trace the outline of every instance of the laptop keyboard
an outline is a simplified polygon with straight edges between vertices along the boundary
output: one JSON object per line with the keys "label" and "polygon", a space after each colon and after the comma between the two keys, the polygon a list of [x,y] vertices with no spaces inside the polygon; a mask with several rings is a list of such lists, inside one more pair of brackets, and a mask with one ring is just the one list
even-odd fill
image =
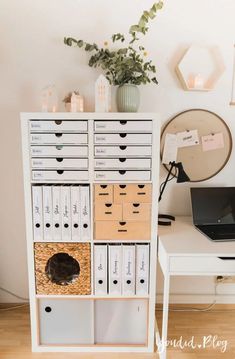
{"label": "laptop keyboard", "polygon": [[220,224],[218,225],[198,225],[198,228],[209,237],[214,240],[235,240],[235,224]]}

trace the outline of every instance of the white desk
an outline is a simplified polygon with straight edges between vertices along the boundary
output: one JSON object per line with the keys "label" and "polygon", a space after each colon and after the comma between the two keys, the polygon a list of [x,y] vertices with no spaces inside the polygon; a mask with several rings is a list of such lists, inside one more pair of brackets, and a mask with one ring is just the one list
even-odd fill
{"label": "white desk", "polygon": [[[177,217],[170,227],[159,226],[159,238],[158,259],[163,273],[164,279],[163,308],[162,337],[156,332],[157,344],[165,343],[167,339],[168,315],[170,280],[170,276],[175,275],[179,276],[192,275],[216,276],[219,275],[235,275],[235,260],[229,259],[224,260],[217,257],[235,257],[235,242],[219,242],[215,243],[211,241],[193,226],[191,217]],[[166,359],[166,347],[160,354],[161,359]]]}

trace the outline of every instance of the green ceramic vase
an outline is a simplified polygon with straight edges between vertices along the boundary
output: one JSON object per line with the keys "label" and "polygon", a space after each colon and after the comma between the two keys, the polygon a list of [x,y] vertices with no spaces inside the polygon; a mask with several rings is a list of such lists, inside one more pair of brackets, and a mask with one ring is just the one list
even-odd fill
{"label": "green ceramic vase", "polygon": [[116,96],[116,100],[118,112],[137,112],[140,104],[140,94],[139,89],[136,85],[130,84],[125,84],[123,85],[118,87]]}

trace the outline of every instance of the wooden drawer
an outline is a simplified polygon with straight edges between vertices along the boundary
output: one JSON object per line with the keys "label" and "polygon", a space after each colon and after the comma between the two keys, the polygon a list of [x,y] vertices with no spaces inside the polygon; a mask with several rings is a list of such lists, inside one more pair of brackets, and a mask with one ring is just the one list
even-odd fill
{"label": "wooden drawer", "polygon": [[33,132],[86,132],[88,129],[88,125],[86,120],[79,120],[81,121],[76,120],[72,121],[68,120],[69,121],[57,120],[53,121],[49,120],[31,120],[30,123],[30,131]]}
{"label": "wooden drawer", "polygon": [[76,180],[88,180],[88,171],[76,171],[70,170],[72,171],[67,170],[63,171],[64,170],[50,170],[41,171],[39,170],[33,170],[32,173],[32,180],[43,181],[51,180],[56,181]]}
{"label": "wooden drawer", "polygon": [[140,120],[135,121],[135,120],[132,121],[128,120],[124,120],[116,121],[118,120],[102,121],[98,120],[94,122],[94,128],[95,132],[110,132],[108,133],[117,132],[147,132],[151,133],[152,131],[152,121],[148,120],[144,121]]}
{"label": "wooden drawer", "polygon": [[88,157],[88,147],[86,146],[64,146],[60,145],[58,146],[31,146],[31,156],[34,157],[57,157],[55,158],[62,157]]}
{"label": "wooden drawer", "polygon": [[197,274],[203,273],[205,276],[207,272],[209,275],[213,274],[216,275],[235,275],[235,260],[224,260],[217,257],[205,256],[206,257],[198,256],[176,256],[170,258],[170,272],[185,273],[185,272],[190,273],[199,273]]}
{"label": "wooden drawer", "polygon": [[141,157],[151,157],[151,146],[128,146],[122,145],[124,146],[95,146],[95,157],[134,157],[132,158]]}
{"label": "wooden drawer", "polygon": [[122,205],[120,204],[108,203],[96,202],[95,205],[95,220],[108,221],[110,220],[115,221],[122,221]]}
{"label": "wooden drawer", "polygon": [[147,203],[123,203],[123,221],[133,221],[131,220],[138,221],[150,221],[151,217],[151,204]]}
{"label": "wooden drawer", "polygon": [[113,159],[115,158],[109,159],[95,159],[94,163],[96,169],[150,169],[151,165],[151,160],[149,159],[136,159],[121,157],[123,158],[119,158]]}
{"label": "wooden drawer", "polygon": [[152,199],[151,200],[151,195],[152,191],[151,184],[129,184],[125,185],[121,184],[115,184],[114,187],[114,203],[151,203]]}
{"label": "wooden drawer", "polygon": [[60,169],[72,168],[77,169],[87,169],[88,167],[88,159],[84,159],[66,158],[34,158],[31,160],[31,164],[32,168],[41,169],[47,168]]}
{"label": "wooden drawer", "polygon": [[32,134],[30,135],[31,143],[34,144],[83,144],[87,144],[88,142],[88,135],[86,134],[77,134],[57,133],[47,133],[43,134],[40,133],[36,134]]}
{"label": "wooden drawer", "polygon": [[141,171],[127,170],[111,171],[105,170],[107,171],[95,171],[95,180],[101,180],[120,181],[127,181],[136,180],[147,181],[151,179],[151,172],[149,171]]}
{"label": "wooden drawer", "polygon": [[95,134],[94,137],[94,143],[97,144],[139,144],[151,144],[152,140],[152,135],[150,134],[137,134],[123,133],[120,133],[116,134]]}
{"label": "wooden drawer", "polygon": [[94,194],[95,199],[95,203],[99,202],[108,203],[113,203],[113,185],[107,185],[103,184],[101,185],[97,184],[94,187],[95,196]]}
{"label": "wooden drawer", "polygon": [[100,240],[133,240],[131,241],[140,240],[150,240],[151,233],[150,228],[150,223],[146,221],[142,221],[134,222],[136,221],[129,222],[107,221],[95,221],[95,239]]}

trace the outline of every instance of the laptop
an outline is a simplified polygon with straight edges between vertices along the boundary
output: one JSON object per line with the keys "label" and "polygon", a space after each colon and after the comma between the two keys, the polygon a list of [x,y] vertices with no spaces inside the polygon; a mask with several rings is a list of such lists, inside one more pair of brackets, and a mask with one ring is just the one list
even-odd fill
{"label": "laptop", "polygon": [[198,188],[191,188],[191,196],[193,219],[194,226],[202,233],[206,235],[211,240],[215,242],[228,241],[235,241],[235,187],[202,187]]}

